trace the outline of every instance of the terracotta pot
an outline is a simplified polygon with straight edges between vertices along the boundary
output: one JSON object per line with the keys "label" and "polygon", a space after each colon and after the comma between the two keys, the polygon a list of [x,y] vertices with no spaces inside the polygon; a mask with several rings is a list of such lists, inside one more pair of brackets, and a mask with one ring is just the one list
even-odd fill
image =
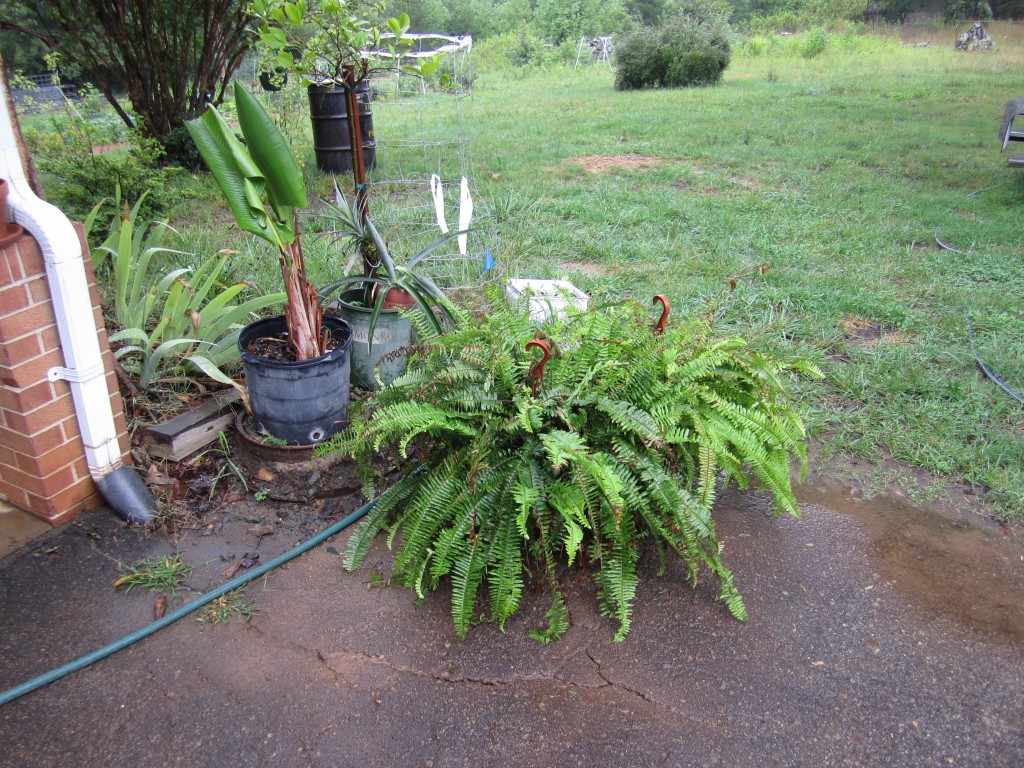
{"label": "terracotta pot", "polygon": [[401,288],[394,287],[389,289],[385,297],[383,305],[383,309],[408,309],[413,307],[415,302],[411,294]]}

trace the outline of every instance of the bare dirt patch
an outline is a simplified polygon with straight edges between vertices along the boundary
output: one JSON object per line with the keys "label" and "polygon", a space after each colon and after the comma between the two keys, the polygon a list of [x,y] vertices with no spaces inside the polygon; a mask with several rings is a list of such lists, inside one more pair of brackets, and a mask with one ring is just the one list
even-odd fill
{"label": "bare dirt patch", "polygon": [[887,327],[877,322],[861,318],[851,317],[842,321],[840,328],[847,341],[854,345],[864,348],[873,348],[882,342],[897,344],[910,343],[910,338],[895,329]]}
{"label": "bare dirt patch", "polygon": [[570,162],[582,165],[588,171],[592,173],[603,173],[614,169],[637,170],[644,170],[659,165],[663,162],[662,158],[641,155],[636,153],[630,153],[623,155],[614,156],[600,155],[593,155],[574,158]]}

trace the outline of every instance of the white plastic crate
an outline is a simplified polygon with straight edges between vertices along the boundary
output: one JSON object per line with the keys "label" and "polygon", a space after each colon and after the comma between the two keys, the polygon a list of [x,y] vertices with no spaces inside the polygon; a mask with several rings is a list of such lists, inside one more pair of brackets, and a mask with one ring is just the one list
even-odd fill
{"label": "white plastic crate", "polygon": [[535,279],[509,279],[506,288],[507,294],[513,303],[524,301],[529,295],[529,309],[531,320],[537,323],[542,323],[551,319],[564,316],[566,307],[571,305],[580,310],[586,310],[589,302],[589,296],[567,280]]}

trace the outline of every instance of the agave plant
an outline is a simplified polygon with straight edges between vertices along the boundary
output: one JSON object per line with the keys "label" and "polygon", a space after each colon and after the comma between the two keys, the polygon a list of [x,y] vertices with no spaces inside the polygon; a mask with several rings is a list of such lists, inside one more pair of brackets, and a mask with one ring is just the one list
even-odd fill
{"label": "agave plant", "polygon": [[344,246],[353,249],[353,257],[348,266],[350,270],[358,260],[363,265],[363,274],[343,277],[322,288],[319,293],[324,301],[337,291],[355,287],[365,289],[361,300],[364,305],[372,309],[367,339],[372,342],[375,325],[391,289],[400,289],[409,295],[435,333],[442,333],[443,325],[455,322],[455,309],[435,281],[422,271],[417,269],[421,262],[450,240],[469,231],[451,232],[426,246],[403,264],[398,264],[389,247],[368,215],[350,205],[335,181],[335,198],[333,202],[323,200],[324,208],[316,216],[330,227],[329,235]]}
{"label": "agave plant", "polygon": [[268,241],[277,248],[287,298],[284,313],[290,346],[297,361],[312,359],[326,353],[327,336],[322,330],[322,313],[317,292],[307,279],[296,210],[308,205],[303,176],[288,144],[261,104],[239,83],[235,84],[235,99],[240,127],[246,143],[242,144],[218,110],[211,106],[200,119],[185,124],[227,200],[239,227]]}
{"label": "agave plant", "polygon": [[[715,339],[704,319],[654,332],[644,309],[631,303],[568,316],[542,327],[543,345],[525,309],[509,306],[500,291],[491,290],[489,312],[438,336],[425,321],[418,324],[423,341],[410,361],[407,373],[365,400],[348,431],[327,448],[355,456],[369,496],[375,492],[374,457],[384,448],[417,460],[400,462],[400,478],[379,496],[377,504],[350,539],[345,566],[358,569],[376,534],[387,529],[389,545],[397,541],[390,579],[423,594],[450,578],[453,621],[461,638],[480,614],[475,603],[483,593],[489,600],[489,617],[501,625],[518,609],[531,562],[552,591],[547,629],[530,634],[544,642],[558,637],[568,628],[568,612],[558,581],[557,565],[585,562],[593,569],[602,611],[619,622],[614,639],[622,640],[630,629],[641,539],[648,538],[663,560],[672,551],[682,559],[694,584],[703,565],[716,577],[731,614],[745,621],[744,603],[724,562],[711,515],[720,474],[746,488],[753,476],[773,495],[777,513],[800,514],[789,477],[793,459],[806,469],[805,429],[787,396],[783,373],[792,368],[820,376],[808,363],[781,364],[753,351],[740,338]],[[553,355],[544,368],[532,348],[548,346]]]}
{"label": "agave plant", "polygon": [[180,251],[161,246],[163,234],[174,229],[162,221],[140,220],[140,211],[149,193],[145,191],[130,208],[127,200],[122,200],[121,187],[117,185],[114,199],[107,198],[96,204],[85,223],[86,233],[90,232],[98,214],[107,202],[112,202],[115,210],[106,240],[92,252],[92,262],[97,274],[110,268],[113,293],[111,300],[114,318],[124,328],[143,327],[174,281],[189,271],[184,268],[173,270],[153,286],[146,282],[153,258],[162,254],[185,255]]}
{"label": "agave plant", "polygon": [[174,270],[158,280],[148,292],[145,312],[134,316],[126,327],[109,337],[116,348],[114,354],[126,369],[138,377],[140,387],[145,391],[173,370],[189,363],[220,383],[237,386],[221,369],[239,357],[236,341],[239,329],[258,312],[285,299],[282,293],[254,297],[240,303],[234,303],[251,286],[243,281],[226,287],[219,281],[229,255],[222,253],[205,260],[194,272],[186,268]]}

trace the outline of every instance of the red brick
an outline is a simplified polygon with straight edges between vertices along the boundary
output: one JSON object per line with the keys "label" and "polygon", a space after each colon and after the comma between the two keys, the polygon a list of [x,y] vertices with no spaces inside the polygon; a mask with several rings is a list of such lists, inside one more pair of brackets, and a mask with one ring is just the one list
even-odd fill
{"label": "red brick", "polygon": [[44,489],[44,480],[32,473],[11,467],[4,467],[3,478],[6,483],[10,483],[14,487],[23,490],[28,493],[44,496],[50,495]]}
{"label": "red brick", "polygon": [[13,244],[4,248],[0,248],[0,286],[7,286],[14,282],[11,273],[8,261],[9,258],[13,258],[14,249]]}
{"label": "red brick", "polygon": [[53,387],[49,382],[45,380],[27,388],[19,390],[11,390],[5,387],[0,388],[0,392],[9,392],[13,401],[11,405],[4,403],[4,407],[23,414],[34,410],[56,399]]}
{"label": "red brick", "polygon": [[4,344],[2,350],[8,362],[5,364],[11,367],[35,357],[41,354],[43,350],[41,346],[39,334],[30,334]]}
{"label": "red brick", "polygon": [[60,426],[63,434],[67,440],[74,440],[80,438],[81,434],[77,418],[77,414],[68,418],[63,421]]}
{"label": "red brick", "polygon": [[75,477],[77,481],[91,477],[89,470],[88,464],[83,453],[80,458],[70,465]]}
{"label": "red brick", "polygon": [[17,453],[23,453],[27,455],[37,455],[45,453],[56,448],[68,440],[60,427],[56,425],[44,431],[30,437],[20,433],[9,425],[0,428],[0,444]]}
{"label": "red brick", "polygon": [[28,307],[32,303],[30,293],[25,284],[16,284],[0,289],[0,317],[5,317]]}
{"label": "red brick", "polygon": [[112,397],[111,402],[113,413],[115,428],[118,436],[126,435],[128,431],[127,419],[125,415],[120,397]]}
{"label": "red brick", "polygon": [[0,322],[0,342],[6,343],[25,335],[55,325],[55,319],[52,303],[47,302],[33,305],[3,318]]}
{"label": "red brick", "polygon": [[47,477],[63,467],[71,465],[80,459],[84,461],[84,452],[80,441],[70,441],[37,457],[30,457],[20,453],[17,457],[17,465],[20,470],[43,477]]}
{"label": "red brick", "polygon": [[[45,274],[45,265],[41,251],[37,243],[33,237],[29,236],[24,236],[17,243],[17,249],[20,255],[21,274],[22,278],[29,278],[39,275]],[[14,271],[14,266],[12,263],[12,276]]]}
{"label": "red brick", "polygon": [[42,479],[42,495],[51,499],[76,484],[76,478],[70,466],[65,466]]}
{"label": "red brick", "polygon": [[40,331],[39,336],[43,351],[52,351],[61,349],[61,345],[58,328],[55,324]]}
{"label": "red brick", "polygon": [[16,466],[17,460],[17,454],[7,446],[0,446],[0,475],[2,475],[2,465],[12,466]]}
{"label": "red brick", "polygon": [[70,383],[62,379],[60,379],[52,383],[54,398],[60,398],[71,393]]}
{"label": "red brick", "polygon": [[36,357],[14,366],[0,369],[0,384],[17,389],[25,389],[47,379],[47,373],[51,367],[63,365],[62,355],[58,352],[52,352]]}
{"label": "red brick", "polygon": [[0,473],[0,494],[7,499],[10,503],[23,509],[29,509],[28,494],[22,489],[3,479],[2,473]]}
{"label": "red brick", "polygon": [[42,406],[25,413],[8,413],[7,419],[9,426],[25,435],[33,435],[75,414],[74,405],[71,397],[68,395],[59,399],[53,400]]}
{"label": "red brick", "polygon": [[101,503],[95,483],[90,478],[79,482],[55,495],[49,498],[28,494],[30,507],[32,511],[55,525],[65,521],[85,509],[91,508]]}
{"label": "red brick", "polygon": [[32,301],[38,303],[52,301],[52,295],[47,277],[41,276],[30,281],[26,284]]}
{"label": "red brick", "polygon": [[4,282],[8,285],[23,280],[24,276],[22,270],[17,248],[12,245],[2,250],[2,261],[4,266],[0,273],[6,278]]}

